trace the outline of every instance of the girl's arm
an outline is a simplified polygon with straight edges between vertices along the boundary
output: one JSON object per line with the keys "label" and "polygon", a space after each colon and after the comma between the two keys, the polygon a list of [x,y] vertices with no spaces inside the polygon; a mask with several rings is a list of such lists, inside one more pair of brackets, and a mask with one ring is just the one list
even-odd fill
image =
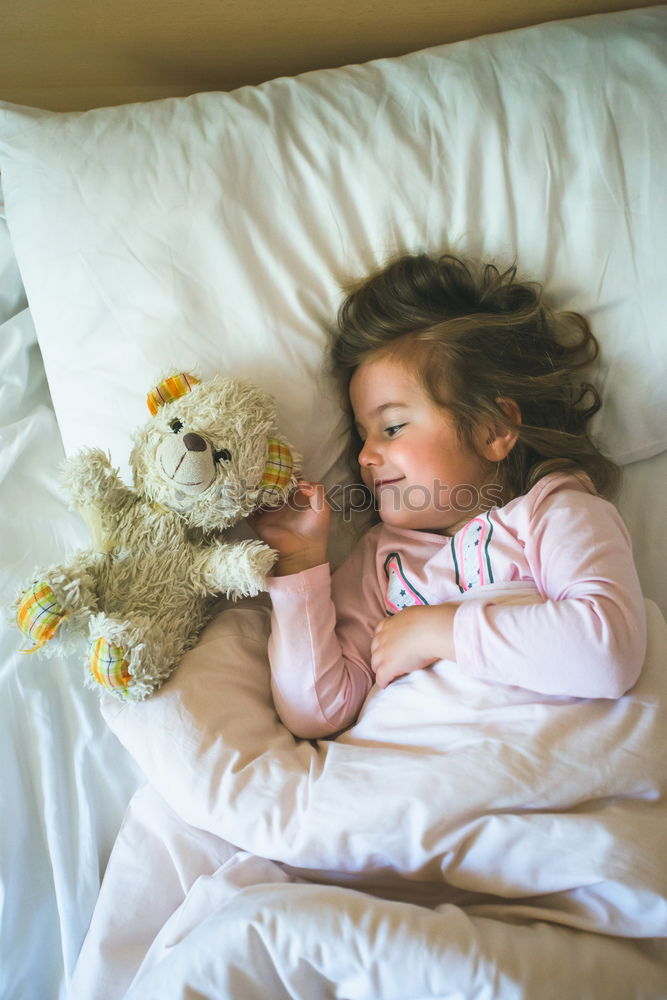
{"label": "girl's arm", "polygon": [[[294,575],[275,578],[269,582],[269,592],[273,603],[272,628],[269,644],[272,689],[275,705],[282,722],[299,738],[314,739],[332,736],[353,724],[373,683],[373,676],[369,666],[369,655],[363,656],[363,646],[369,646],[372,628],[363,609],[364,602],[360,587],[355,586],[349,597],[356,595],[357,615],[343,612],[339,615],[332,599],[332,584],[328,564]],[[350,562],[337,571],[353,580],[352,566],[360,562],[354,552]]]}
{"label": "girl's arm", "polygon": [[369,546],[365,538],[336,574],[333,587],[326,556],[330,514],[322,486],[303,482],[287,506],[252,517],[251,522],[260,537],[280,553],[275,574],[269,581],[269,591],[272,601],[272,629],[269,644],[272,690],[276,708],[283,723],[299,738],[313,739],[332,736],[354,722],[373,682],[370,666],[370,640],[378,612],[369,618],[368,607],[378,600],[372,594],[376,575],[369,563]]}
{"label": "girl's arm", "polygon": [[619,698],[638,680],[646,650],[645,608],[627,530],[614,507],[569,477],[567,482],[534,489],[535,500],[526,503],[525,553],[544,603],[518,606],[495,605],[490,601],[467,601],[458,608],[454,620],[454,641],[458,666],[472,676],[528,688],[545,694],[581,697]]}

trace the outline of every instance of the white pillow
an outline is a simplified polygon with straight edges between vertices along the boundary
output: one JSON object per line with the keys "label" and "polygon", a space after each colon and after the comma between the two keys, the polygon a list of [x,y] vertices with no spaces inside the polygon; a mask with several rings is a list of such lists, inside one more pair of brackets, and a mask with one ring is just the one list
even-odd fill
{"label": "white pillow", "polygon": [[304,455],[306,476],[334,480],[342,473],[341,411],[320,371],[324,347],[341,298],[341,286],[402,250],[452,250],[519,264],[522,274],[546,282],[556,305],[588,313],[605,351],[598,370],[607,403],[595,426],[603,445],[622,463],[667,449],[667,348],[664,318],[664,268],[667,207],[662,158],[667,86],[666,7],[566,21],[478,39],[359,66],[314,72],[241,90],[75,113],[52,113],[3,104],[0,113],[0,157],[7,218],[32,311],[66,451],[98,444],[125,470],[131,430],[146,417],[144,398],[154,376],[170,365],[247,376],[277,395],[283,430]]}

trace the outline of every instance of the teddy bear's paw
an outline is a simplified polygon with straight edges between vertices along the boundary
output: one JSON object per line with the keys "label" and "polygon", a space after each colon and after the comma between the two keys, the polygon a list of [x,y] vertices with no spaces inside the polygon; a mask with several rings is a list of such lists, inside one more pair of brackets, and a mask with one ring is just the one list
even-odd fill
{"label": "teddy bear's paw", "polygon": [[111,469],[108,457],[100,448],[86,448],[65,459],[62,465],[62,477],[69,487],[75,487],[80,483],[86,482],[90,478],[91,470]]}
{"label": "teddy bear's paw", "polygon": [[43,580],[35,583],[24,592],[17,603],[17,624],[22,633],[34,643],[31,651],[41,648],[44,644],[53,638],[66,616],[65,610],[56,597],[49,583]]}
{"label": "teddy bear's paw", "polygon": [[254,596],[267,589],[267,578],[277,558],[277,553],[263,542],[255,541],[246,541],[239,544],[233,572],[235,579],[228,581],[230,595],[247,596]]}
{"label": "teddy bear's paw", "polygon": [[87,448],[66,459],[62,467],[62,480],[66,490],[72,501],[78,506],[85,506],[111,497],[118,492],[126,492],[116,469],[112,467],[109,458],[102,450],[95,448]]}
{"label": "teddy bear's paw", "polygon": [[230,598],[256,595],[266,589],[266,579],[277,558],[277,553],[263,542],[256,540],[246,540],[232,543],[220,543],[212,547],[208,553],[202,571],[202,581],[209,593],[221,593]]}

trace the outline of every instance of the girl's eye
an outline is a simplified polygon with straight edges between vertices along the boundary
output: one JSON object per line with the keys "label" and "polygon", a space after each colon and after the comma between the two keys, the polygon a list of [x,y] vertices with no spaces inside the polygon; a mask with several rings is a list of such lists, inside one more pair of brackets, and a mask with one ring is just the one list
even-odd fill
{"label": "girl's eye", "polygon": [[396,425],[393,425],[389,427],[385,428],[385,432],[390,438],[394,436],[401,429],[406,425],[404,424],[400,424]]}
{"label": "girl's eye", "polygon": [[222,461],[227,462],[231,460],[231,453],[226,449],[221,449],[214,452],[214,457],[215,461]]}
{"label": "girl's eye", "polygon": [[176,419],[172,421],[169,426],[174,433],[178,433],[183,427],[183,424],[180,420]]}

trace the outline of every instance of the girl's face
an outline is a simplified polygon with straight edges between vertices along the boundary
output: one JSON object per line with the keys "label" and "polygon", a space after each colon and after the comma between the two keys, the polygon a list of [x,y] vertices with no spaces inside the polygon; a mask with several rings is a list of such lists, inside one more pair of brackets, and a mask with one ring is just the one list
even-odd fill
{"label": "girl's face", "polygon": [[392,526],[437,532],[452,535],[475,516],[499,502],[499,495],[495,495],[489,463],[459,441],[454,421],[447,410],[433,402],[415,376],[396,359],[382,357],[365,363],[354,371],[350,384],[350,398],[358,432],[364,444],[358,458],[364,483],[373,492],[382,521]]}

